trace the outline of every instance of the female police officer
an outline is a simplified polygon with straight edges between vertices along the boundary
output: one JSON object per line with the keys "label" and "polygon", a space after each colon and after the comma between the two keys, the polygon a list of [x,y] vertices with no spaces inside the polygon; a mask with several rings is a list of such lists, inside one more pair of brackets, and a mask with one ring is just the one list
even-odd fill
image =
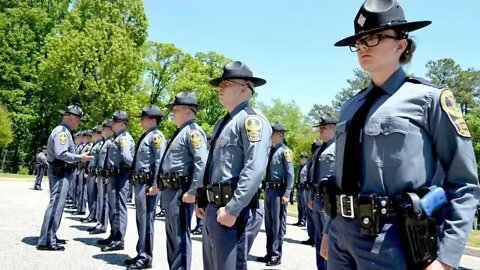
{"label": "female police officer", "polygon": [[[328,269],[411,269],[415,268],[434,269],[451,269],[458,266],[471,225],[472,220],[479,196],[477,169],[469,131],[451,92],[445,89],[439,89],[422,79],[408,78],[400,66],[409,62],[415,49],[415,43],[409,38],[408,33],[429,25],[431,21],[406,22],[402,8],[395,0],[367,0],[360,9],[354,20],[355,34],[337,42],[334,46],[349,46],[357,55],[361,67],[371,74],[371,85],[343,104],[337,124],[336,147],[335,185],[338,190],[334,197],[338,206],[331,213],[334,217],[329,229]],[[419,192],[420,187],[431,187],[438,161],[446,175],[441,184],[448,200],[443,209],[445,219],[440,230],[436,259],[418,267],[407,266],[412,259],[409,250],[412,246],[402,245],[402,240],[411,236],[401,233],[402,223],[401,207],[395,206],[397,196],[410,192]]]}

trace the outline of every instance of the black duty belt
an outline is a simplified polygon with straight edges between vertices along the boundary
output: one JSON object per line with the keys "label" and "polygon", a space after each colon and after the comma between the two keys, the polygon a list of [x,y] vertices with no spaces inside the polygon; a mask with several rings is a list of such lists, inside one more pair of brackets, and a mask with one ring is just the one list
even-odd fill
{"label": "black duty belt", "polygon": [[285,187],[285,185],[282,180],[277,180],[275,181],[266,181],[265,183],[266,188],[277,189],[277,190],[280,189],[284,189]]}
{"label": "black duty belt", "polygon": [[231,184],[231,182],[225,182],[221,183],[208,185],[206,189],[207,191],[207,196],[208,202],[216,205],[219,207],[224,207],[230,200],[234,193],[235,188],[236,190],[236,185]]}
{"label": "black duty belt", "polygon": [[298,188],[308,188],[309,187],[308,183],[299,183],[298,186]]}
{"label": "black duty belt", "polygon": [[105,177],[112,177],[117,176],[124,172],[129,170],[129,168],[121,168],[109,167],[105,169],[104,168]]}
{"label": "black duty belt", "polygon": [[153,179],[153,175],[151,172],[145,171],[134,171],[131,176],[132,182],[135,184],[150,184]]}
{"label": "black duty belt", "polygon": [[180,189],[189,188],[192,182],[192,176],[180,176],[177,174],[166,174],[159,177],[158,186],[159,186],[161,190],[168,189]]}
{"label": "black duty belt", "polygon": [[361,220],[370,215],[367,215],[364,213],[371,213],[378,214],[378,216],[386,218],[396,216],[399,210],[400,206],[398,202],[398,198],[394,198],[386,196],[372,195],[362,195],[356,196],[341,194],[339,195],[335,195],[336,205],[336,213],[341,216],[347,218],[351,218],[360,219],[360,222],[364,222],[366,220]]}

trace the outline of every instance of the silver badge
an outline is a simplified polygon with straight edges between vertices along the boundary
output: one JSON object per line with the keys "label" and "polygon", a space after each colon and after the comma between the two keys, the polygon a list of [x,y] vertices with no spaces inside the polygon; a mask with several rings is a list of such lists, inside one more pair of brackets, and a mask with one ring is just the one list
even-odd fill
{"label": "silver badge", "polygon": [[363,14],[360,14],[358,19],[357,22],[361,27],[363,27],[366,21],[366,17],[363,16]]}
{"label": "silver badge", "polygon": [[218,144],[219,147],[224,147],[226,145],[227,141],[227,139],[225,138],[220,138]]}
{"label": "silver badge", "polygon": [[371,136],[375,136],[379,135],[381,131],[381,127],[380,123],[374,122],[370,123],[368,123],[365,128],[365,132],[366,134]]}

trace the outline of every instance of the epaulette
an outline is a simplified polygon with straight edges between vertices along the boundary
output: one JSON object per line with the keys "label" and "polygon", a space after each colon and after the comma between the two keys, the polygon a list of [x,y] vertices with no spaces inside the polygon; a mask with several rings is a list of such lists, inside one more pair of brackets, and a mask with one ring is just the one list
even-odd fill
{"label": "epaulette", "polygon": [[445,87],[437,85],[423,78],[419,77],[407,77],[406,81],[412,83],[417,84],[421,84],[429,86],[440,89]]}

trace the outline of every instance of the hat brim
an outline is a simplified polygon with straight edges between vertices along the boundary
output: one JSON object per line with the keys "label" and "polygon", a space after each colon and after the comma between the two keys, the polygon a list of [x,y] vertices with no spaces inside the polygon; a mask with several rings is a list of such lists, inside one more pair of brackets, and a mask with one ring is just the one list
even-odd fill
{"label": "hat brim", "polygon": [[202,105],[198,104],[192,104],[176,103],[170,103],[172,104],[167,104],[166,107],[168,110],[172,110],[174,106],[179,105],[192,106],[197,108],[197,110],[200,110],[204,108]]}
{"label": "hat brim", "polygon": [[263,85],[266,84],[266,80],[261,78],[255,77],[221,77],[213,79],[208,83],[213,86],[218,87],[221,81],[231,79],[242,79],[250,81],[253,83],[254,87],[258,87]]}
{"label": "hat brim", "polygon": [[413,21],[415,22],[400,23],[402,24],[387,25],[368,30],[348,37],[336,42],[333,46],[340,47],[349,46],[352,42],[363,36],[374,33],[382,31],[388,29],[402,29],[407,31],[410,32],[420,29],[429,25],[433,22],[430,21]]}

